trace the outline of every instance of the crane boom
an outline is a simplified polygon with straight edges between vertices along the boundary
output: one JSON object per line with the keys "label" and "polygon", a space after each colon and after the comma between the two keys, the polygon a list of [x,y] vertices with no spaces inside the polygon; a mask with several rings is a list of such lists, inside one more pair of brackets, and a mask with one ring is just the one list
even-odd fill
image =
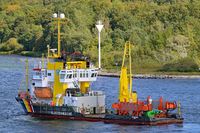
{"label": "crane boom", "polygon": [[125,45],[124,51],[122,64],[120,77],[119,94],[119,101],[122,102],[136,102],[137,100],[137,95],[135,94],[136,93],[132,94],[132,64],[131,60],[132,62],[131,55],[131,44],[130,42],[126,42]]}

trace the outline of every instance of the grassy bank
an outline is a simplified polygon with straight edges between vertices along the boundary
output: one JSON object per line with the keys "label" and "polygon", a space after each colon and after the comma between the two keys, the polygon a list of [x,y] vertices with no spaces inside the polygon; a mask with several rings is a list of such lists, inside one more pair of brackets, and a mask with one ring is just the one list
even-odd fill
{"label": "grassy bank", "polygon": [[0,51],[0,55],[7,55],[14,54],[10,51],[8,52],[4,52]]}
{"label": "grassy bank", "polygon": [[27,51],[23,51],[18,53],[11,51],[6,52],[4,51],[0,51],[0,55],[18,55],[30,57],[42,57],[42,53],[40,52]]}
{"label": "grassy bank", "polygon": [[[191,58],[186,57],[178,60],[167,62],[159,63],[161,62],[152,61],[148,60],[138,61],[137,60],[132,62],[132,73],[135,74],[144,74],[161,75],[199,75],[200,73],[199,69],[199,65],[198,65],[197,61]],[[110,67],[104,70],[106,72],[115,73],[119,73],[121,69],[121,65],[117,66]]]}
{"label": "grassy bank", "polygon": [[35,57],[42,57],[42,53],[40,52],[27,51],[23,51],[18,54],[22,56]]}
{"label": "grassy bank", "polygon": [[[158,75],[187,75],[185,76],[194,75],[200,75],[200,72],[162,72],[155,70],[157,69],[149,68],[138,68],[137,70],[137,68],[133,70],[133,74],[143,74]],[[120,73],[120,69],[104,69],[101,71],[108,73],[118,73],[118,74]]]}
{"label": "grassy bank", "polygon": [[[141,75],[139,74],[146,75],[162,75],[177,76],[193,76],[200,75],[200,72],[161,72],[154,70],[150,68],[151,69],[147,68],[143,69],[139,68],[141,69],[136,69],[133,71],[133,75]],[[112,73],[120,74],[120,70],[112,69],[103,69],[102,71],[103,73],[107,73],[114,74]]]}
{"label": "grassy bank", "polygon": [[[194,75],[200,75],[200,72],[199,71],[193,72],[185,72],[171,71],[173,72],[165,71],[158,71],[160,70],[164,67],[161,65],[157,65],[153,67],[149,66],[147,67],[146,65],[146,67],[139,65],[134,65],[132,68],[132,73],[135,74],[143,74],[158,75],[187,75],[185,76]],[[118,67],[115,66],[115,67],[111,69],[112,68],[108,69],[104,69],[101,71],[108,73],[120,73],[121,68],[120,66]]]}

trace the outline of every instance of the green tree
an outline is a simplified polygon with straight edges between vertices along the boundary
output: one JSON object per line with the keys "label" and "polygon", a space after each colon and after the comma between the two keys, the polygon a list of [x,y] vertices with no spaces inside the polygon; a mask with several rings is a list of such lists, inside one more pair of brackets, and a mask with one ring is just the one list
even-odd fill
{"label": "green tree", "polygon": [[22,51],[23,47],[21,44],[19,44],[16,38],[10,38],[10,39],[1,45],[0,44],[0,49],[1,51],[5,51],[9,52],[9,51],[13,53],[16,53]]}

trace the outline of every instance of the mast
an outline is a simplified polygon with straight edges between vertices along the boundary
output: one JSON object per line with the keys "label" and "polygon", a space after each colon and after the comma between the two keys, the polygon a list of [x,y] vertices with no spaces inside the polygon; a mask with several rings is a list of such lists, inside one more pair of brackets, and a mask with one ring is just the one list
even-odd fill
{"label": "mast", "polygon": [[47,56],[47,62],[49,62],[50,52],[50,47],[51,46],[47,45],[47,53],[48,51]]}
{"label": "mast", "polygon": [[58,36],[58,57],[62,56],[60,54],[60,19],[62,18],[58,17],[57,20],[57,25],[58,31],[57,29],[58,34],[57,32]]}
{"label": "mast", "polygon": [[26,61],[26,91],[29,92],[28,85],[29,76],[28,73],[29,66],[28,65],[28,59],[26,59],[25,63]]}
{"label": "mast", "polygon": [[44,67],[44,54],[42,54],[42,60],[41,64],[42,66],[42,70]]}
{"label": "mast", "polygon": [[[59,14],[55,13],[53,15],[53,19],[57,21],[57,36],[58,34],[57,42],[57,46],[58,44],[57,49],[57,55],[53,56],[57,58],[61,57],[61,53],[60,55],[61,49],[61,21],[66,18],[65,17],[64,13],[57,13]],[[48,45],[48,49],[49,51],[49,47]]]}

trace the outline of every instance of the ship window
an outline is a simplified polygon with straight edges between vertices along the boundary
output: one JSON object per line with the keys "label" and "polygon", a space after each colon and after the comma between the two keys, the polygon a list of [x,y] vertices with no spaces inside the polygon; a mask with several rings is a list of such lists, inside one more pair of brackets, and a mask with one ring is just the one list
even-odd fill
{"label": "ship window", "polygon": [[43,70],[42,75],[45,76],[45,72]]}
{"label": "ship window", "polygon": [[85,77],[85,71],[83,74],[83,77]]}
{"label": "ship window", "polygon": [[36,72],[36,75],[40,75],[40,72]]}
{"label": "ship window", "polygon": [[75,72],[73,75],[74,78],[77,77],[77,73]]}
{"label": "ship window", "polygon": [[72,74],[70,74],[69,76],[70,80],[72,78]]}
{"label": "ship window", "polygon": [[64,79],[65,78],[65,74],[60,74],[60,79]]}
{"label": "ship window", "polygon": [[80,73],[80,78],[82,78],[82,73]]}
{"label": "ship window", "polygon": [[96,77],[97,75],[97,73],[92,73],[91,77]]}
{"label": "ship window", "polygon": [[48,76],[51,76],[51,73],[48,73]]}
{"label": "ship window", "polygon": [[88,73],[86,73],[86,77],[88,77]]}

